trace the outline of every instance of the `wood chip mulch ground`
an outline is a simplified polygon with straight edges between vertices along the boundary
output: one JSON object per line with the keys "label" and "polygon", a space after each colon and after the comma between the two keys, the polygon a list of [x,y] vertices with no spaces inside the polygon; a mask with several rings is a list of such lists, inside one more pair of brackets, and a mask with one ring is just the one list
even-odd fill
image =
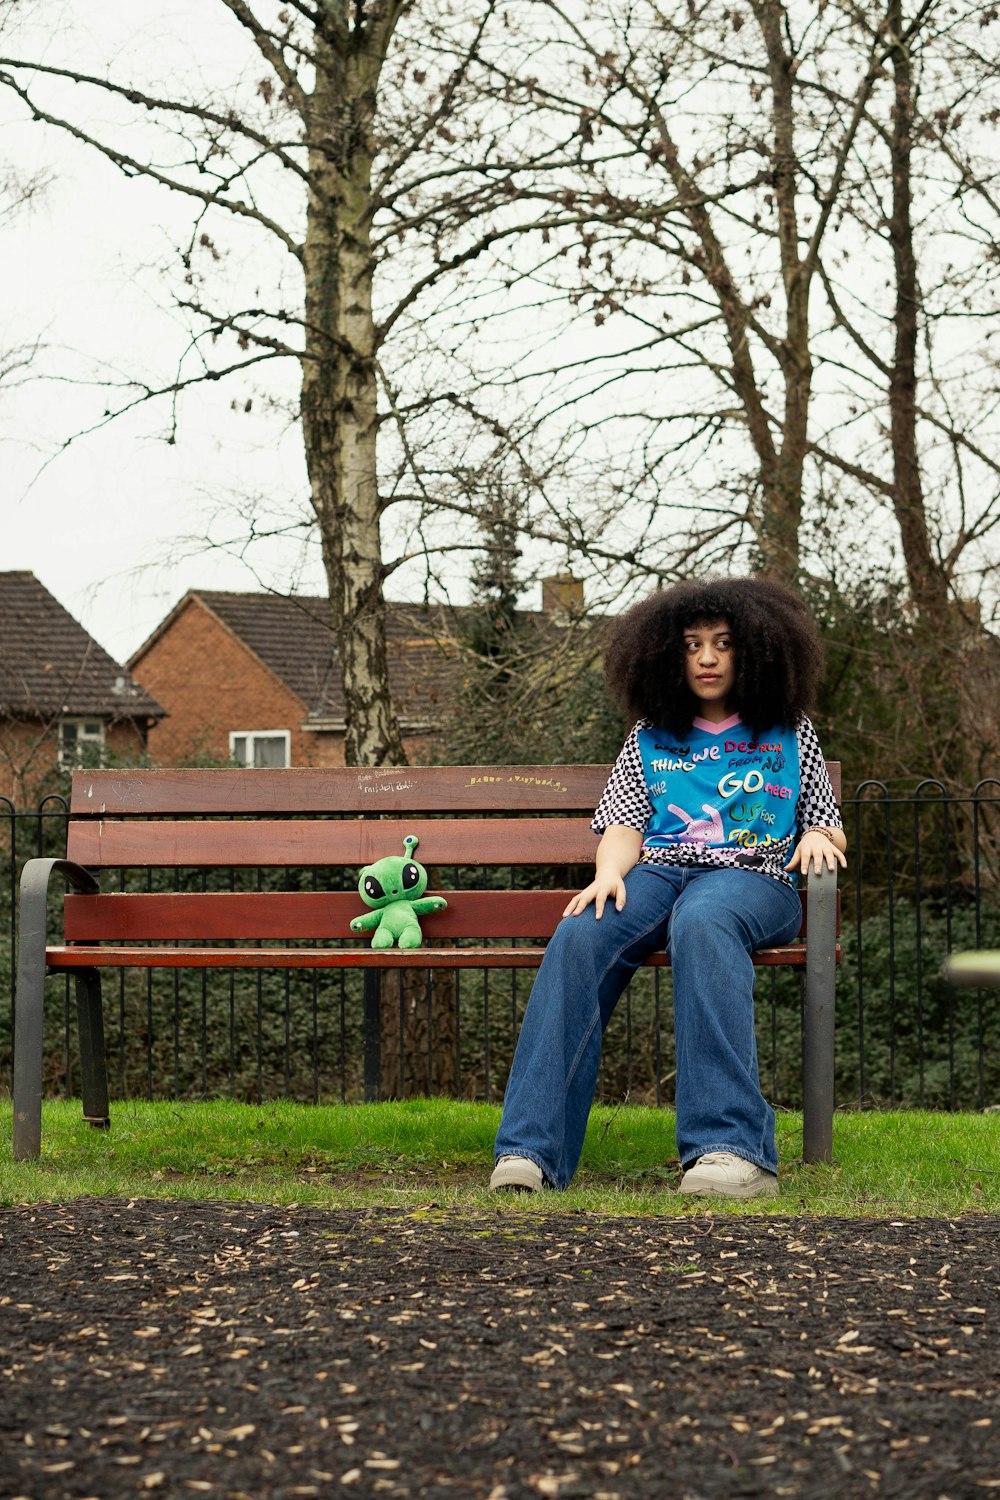
{"label": "wood chip mulch ground", "polygon": [[227,1500],[344,1494],[534,1500],[537,1496],[717,1500],[746,1496],[1000,1497],[1000,1219],[879,1221],[718,1216],[623,1219],[507,1207],[474,1217],[435,1210],[326,1211],[228,1203],[90,1200],[0,1209],[0,1495],[44,1500],[209,1494]]}

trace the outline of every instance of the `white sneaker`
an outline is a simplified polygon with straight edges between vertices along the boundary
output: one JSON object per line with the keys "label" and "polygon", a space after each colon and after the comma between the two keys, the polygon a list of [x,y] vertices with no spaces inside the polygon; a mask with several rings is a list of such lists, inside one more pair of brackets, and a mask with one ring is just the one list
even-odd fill
{"label": "white sneaker", "polygon": [[545,1184],[544,1176],[539,1166],[530,1159],[513,1155],[506,1155],[499,1158],[491,1177],[489,1186],[492,1191],[508,1189],[517,1191],[534,1192],[541,1191]]}
{"label": "white sneaker", "polygon": [[730,1152],[720,1151],[708,1153],[699,1158],[693,1167],[684,1173],[680,1187],[680,1193],[702,1196],[721,1196],[739,1198],[776,1195],[779,1191],[777,1176]]}

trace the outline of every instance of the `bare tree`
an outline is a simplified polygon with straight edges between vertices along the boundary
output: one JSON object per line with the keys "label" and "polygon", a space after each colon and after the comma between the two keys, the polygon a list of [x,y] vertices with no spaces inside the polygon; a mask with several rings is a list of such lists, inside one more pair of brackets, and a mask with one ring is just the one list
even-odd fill
{"label": "bare tree", "polygon": [[[893,0],[882,28],[891,44],[881,110],[870,119],[871,155],[853,207],[875,256],[881,243],[887,297],[859,297],[846,287],[830,287],[830,301],[861,371],[878,389],[891,459],[891,478],[855,448],[856,477],[874,493],[882,488],[896,516],[911,607],[932,633],[952,634],[960,624],[964,581],[1000,520],[1000,471],[992,395],[980,377],[1000,305],[981,257],[1000,233],[996,192],[997,171],[983,136],[1000,103],[996,74],[969,70],[969,43],[989,25],[989,14],[926,3],[909,14],[900,0]],[[965,113],[974,124],[962,130]]]}
{"label": "bare tree", "polygon": [[[628,498],[640,501],[652,489],[691,518],[687,542],[675,536],[668,572],[748,546],[762,567],[793,580],[800,572],[804,467],[808,459],[813,366],[810,298],[859,129],[888,50],[880,36],[856,59],[849,97],[831,99],[825,115],[803,118],[800,74],[821,69],[823,50],[836,44],[833,22],[821,18],[796,38],[786,8],[772,0],[757,0],[746,8],[641,1],[625,11],[600,3],[581,12],[559,0],[543,0],[551,35],[540,67],[537,54],[505,87],[521,90],[541,112],[573,126],[577,144],[578,178],[554,186],[554,196],[575,213],[574,227],[553,250],[547,276],[602,333],[592,335],[587,374],[572,394],[582,426],[593,425],[594,404],[619,387],[618,420],[642,463]],[[704,459],[722,441],[728,455],[720,467]]]}
{"label": "bare tree", "polygon": [[880,585],[895,623],[885,638],[902,699],[913,708],[897,726],[925,751],[924,770],[963,782],[995,754],[995,732],[957,690],[964,655],[992,682],[991,641],[980,634],[997,602],[993,539],[1000,520],[1000,478],[995,370],[998,168],[993,142],[1000,115],[994,12],[935,0],[799,7],[761,0],[738,6],[639,0],[625,11],[596,0],[582,9],[546,0],[548,17],[511,71],[496,60],[495,90],[534,109],[543,129],[576,134],[576,165],[547,186],[571,218],[545,234],[547,257],[522,240],[505,255],[512,282],[532,289],[538,327],[561,297],[576,318],[577,357],[498,374],[498,385],[534,380],[536,433],[563,432],[563,447],[591,461],[587,525],[565,529],[567,552],[614,576],[678,576],[697,566],[758,565],[796,581],[814,579],[864,595]]}
{"label": "bare tree", "polygon": [[[179,306],[190,323],[189,348],[177,378],[162,383],[134,382],[101,422],[154,398],[174,404],[198,384],[260,373],[275,361],[295,360],[301,369],[297,411],[345,688],[348,762],[377,765],[405,759],[389,689],[385,658],[384,589],[386,578],[412,555],[413,548],[382,549],[391,505],[439,503],[424,471],[415,478],[415,426],[441,405],[475,424],[483,416],[434,371],[423,370],[421,388],[401,388],[397,352],[448,283],[496,243],[535,226],[534,209],[518,215],[513,177],[532,157],[507,139],[498,115],[484,119],[477,79],[486,32],[499,22],[500,0],[484,0],[474,8],[448,3],[421,6],[410,0],[291,0],[283,7],[265,0],[212,0],[213,18],[228,17],[238,64],[214,92],[158,87],[154,78],[136,79],[118,61],[88,73],[75,64],[69,35],[46,36],[45,50],[0,58],[0,83],[37,120],[101,155],[127,176],[151,182],[191,203],[193,225],[181,253]],[[269,286],[247,299],[219,274],[231,251],[253,256]],[[89,124],[94,100],[100,104],[101,124]]]}
{"label": "bare tree", "polygon": [[[98,151],[127,175],[146,177],[191,200],[196,220],[185,256],[187,292],[181,303],[202,329],[198,349],[207,350],[206,335],[234,356],[220,359],[206,352],[201,371],[174,383],[169,393],[285,355],[302,360],[301,407],[313,506],[318,520],[348,703],[348,757],[377,764],[402,758],[402,743],[387,691],[375,477],[375,338],[371,305],[371,251],[373,121],[380,71],[404,6],[392,1],[354,9],[294,5],[264,20],[265,7],[221,0],[258,53],[261,76],[255,102],[163,96],[126,78],[87,74],[30,58],[4,58],[2,83],[21,98],[35,116]],[[302,280],[302,307],[213,306],[197,263],[199,250],[217,256],[215,221],[228,218],[261,231],[280,246]],[[67,78],[135,112],[105,136],[43,102],[46,83]],[[254,178],[277,166],[289,176],[308,205],[302,234],[298,202],[287,215],[272,212]],[[161,168],[162,154],[143,140],[134,120],[144,114],[178,143],[179,168]],[[140,391],[132,400],[165,392]]]}
{"label": "bare tree", "polygon": [[[256,58],[255,70],[210,98],[160,90],[105,72],[0,58],[0,81],[41,119],[191,202],[196,214],[183,265],[193,361],[166,387],[133,389],[120,405],[297,360],[304,450],[348,696],[349,758],[377,763],[403,755],[384,674],[383,587],[394,571],[422,558],[431,588],[445,559],[480,545],[479,518],[498,475],[508,482],[514,452],[522,537],[538,555],[590,569],[592,602],[611,604],[632,581],[678,576],[696,566],[754,564],[789,578],[864,573],[867,549],[901,546],[913,609],[954,619],[950,595],[976,593],[998,508],[996,448],[985,359],[970,382],[941,351],[976,322],[972,266],[941,273],[928,295],[945,236],[963,234],[987,269],[996,237],[994,172],[961,115],[992,131],[988,15],[927,0],[904,15],[901,0],[797,8],[774,0],[637,0],[624,11],[605,0],[483,0],[476,8],[371,0],[361,5],[211,1]],[[249,306],[218,280],[229,246],[276,248],[269,285]],[[72,100],[89,92],[122,114],[100,133]]]}
{"label": "bare tree", "polygon": [[[859,536],[890,553],[898,537],[913,609],[941,620],[949,598],[985,562],[983,543],[999,518],[995,481],[974,495],[963,487],[960,464],[987,474],[996,457],[984,346],[996,300],[983,275],[977,309],[971,285],[976,257],[988,268],[995,242],[996,172],[986,142],[997,121],[997,75],[983,46],[993,13],[926,0],[908,13],[893,0],[799,8],[773,0],[728,4],[641,0],[623,11],[597,0],[580,10],[559,0],[545,0],[536,49],[497,85],[576,133],[578,175],[552,184],[553,197],[575,212],[574,222],[551,236],[550,257],[527,274],[543,294],[566,296],[588,344],[574,367],[552,364],[540,403],[545,417],[577,424],[580,445],[614,428],[635,559],[667,573],[740,556],[787,577],[857,568]],[[612,524],[601,530],[602,543],[629,561],[628,538]],[[952,473],[931,449],[951,445]],[[954,349],[981,349],[962,369]]]}

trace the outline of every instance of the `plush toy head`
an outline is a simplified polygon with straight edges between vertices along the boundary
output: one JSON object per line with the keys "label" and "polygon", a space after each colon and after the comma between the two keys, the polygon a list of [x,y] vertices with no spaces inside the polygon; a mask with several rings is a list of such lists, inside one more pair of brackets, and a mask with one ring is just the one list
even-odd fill
{"label": "plush toy head", "polygon": [[359,893],[367,906],[377,909],[385,907],[397,900],[409,901],[421,897],[426,889],[428,878],[425,867],[410,857],[419,840],[414,836],[405,836],[404,841],[404,857],[388,856],[361,870],[358,886]]}

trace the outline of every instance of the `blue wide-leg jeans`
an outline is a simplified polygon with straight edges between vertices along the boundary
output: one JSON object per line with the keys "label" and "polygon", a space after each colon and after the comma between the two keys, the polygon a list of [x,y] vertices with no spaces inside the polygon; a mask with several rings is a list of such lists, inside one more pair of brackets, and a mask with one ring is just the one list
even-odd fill
{"label": "blue wide-leg jeans", "polygon": [[670,954],[673,975],[676,1054],[676,1141],[681,1164],[686,1168],[707,1152],[727,1150],[770,1172],[777,1172],[774,1113],[760,1092],[754,1024],[754,973],[751,950],[790,942],[801,926],[801,904],[797,890],[756,871],[639,863],[625,877],[626,903],[619,913],[610,901],[598,921],[593,904],[578,916],[563,918],[549,944],[528,1002],[507,1085],[495,1154],[528,1157],[540,1167],[550,1185],[564,1189],[576,1172],[595,1089],[605,1028],[633,973],[650,954],[665,946]]}

